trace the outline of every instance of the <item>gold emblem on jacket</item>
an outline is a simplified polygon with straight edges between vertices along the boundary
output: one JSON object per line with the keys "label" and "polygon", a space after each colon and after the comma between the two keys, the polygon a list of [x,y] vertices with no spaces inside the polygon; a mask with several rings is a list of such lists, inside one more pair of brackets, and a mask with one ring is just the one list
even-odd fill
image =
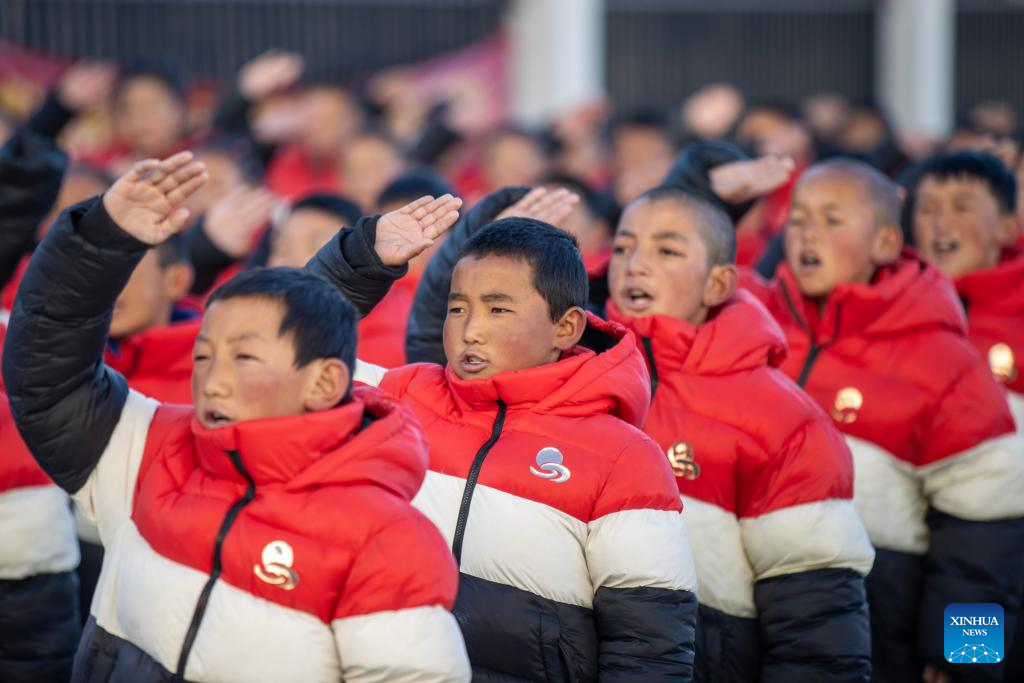
{"label": "gold emblem on jacket", "polygon": [[292,568],[294,561],[294,553],[292,548],[286,541],[276,540],[266,544],[261,554],[261,564],[254,565],[254,573],[259,579],[269,584],[278,586],[285,590],[291,590],[295,588],[299,580],[297,573]]}
{"label": "gold emblem on jacket", "polygon": [[1015,381],[1018,377],[1018,373],[1015,364],[1015,356],[1010,346],[1004,343],[997,343],[990,348],[988,352],[988,362],[991,370],[995,377],[1002,382],[1007,383]]}
{"label": "gold emblem on jacket", "polygon": [[701,472],[700,466],[696,463],[692,446],[685,442],[677,442],[667,450],[667,455],[672,469],[675,476],[693,480],[699,477]]}
{"label": "gold emblem on jacket", "polygon": [[862,393],[857,389],[853,387],[846,387],[837,392],[833,408],[830,412],[833,418],[837,421],[846,424],[854,423],[858,416],[858,411],[862,408],[864,401]]}

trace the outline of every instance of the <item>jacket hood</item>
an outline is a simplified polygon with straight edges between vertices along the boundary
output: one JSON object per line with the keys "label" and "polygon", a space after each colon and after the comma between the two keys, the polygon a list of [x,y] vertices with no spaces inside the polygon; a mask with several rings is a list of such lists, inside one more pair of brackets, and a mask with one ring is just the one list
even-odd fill
{"label": "jacket hood", "polygon": [[484,407],[500,399],[511,408],[568,416],[587,416],[608,413],[638,427],[644,423],[650,403],[650,381],[645,362],[633,335],[621,325],[603,320],[587,312],[587,329],[579,344],[564,354],[561,360],[529,369],[502,373],[487,379],[461,380],[449,364],[445,370],[445,379],[457,403],[468,409]]}
{"label": "jacket hood", "polygon": [[762,304],[749,292],[738,290],[730,300],[716,309],[702,325],[695,327],[686,321],[666,315],[630,317],[623,314],[610,298],[607,304],[608,319],[621,324],[639,336],[649,338],[658,369],[674,370],[697,375],[721,375],[766,366],[778,366],[785,357],[787,348],[784,333]]}
{"label": "jacket hood", "polygon": [[287,417],[247,421],[216,429],[206,429],[193,416],[191,429],[196,441],[200,467],[216,477],[246,482],[225,453],[236,450],[256,485],[277,485],[292,491],[334,484],[361,484],[384,488],[406,500],[412,500],[424,479],[427,465],[427,447],[417,422],[410,411],[374,387],[353,386],[351,400],[332,410]]}
{"label": "jacket hood", "polygon": [[879,337],[929,329],[947,329],[964,335],[966,331],[966,321],[962,306],[951,281],[936,268],[926,263],[912,251],[905,249],[898,262],[891,266],[880,268],[871,284],[844,284],[836,287],[827,299],[823,312],[819,314],[817,303],[801,294],[795,279],[785,262],[779,266],[775,295],[780,299],[779,308],[785,310],[816,338],[857,333]]}

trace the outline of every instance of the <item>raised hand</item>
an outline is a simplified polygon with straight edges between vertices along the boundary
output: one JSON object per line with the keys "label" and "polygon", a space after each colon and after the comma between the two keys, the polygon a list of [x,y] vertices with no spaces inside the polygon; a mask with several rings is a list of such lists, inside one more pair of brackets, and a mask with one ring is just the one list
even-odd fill
{"label": "raised hand", "polygon": [[203,230],[211,242],[224,253],[236,259],[243,257],[251,249],[254,236],[270,219],[276,204],[276,199],[274,195],[262,187],[241,186],[230,192],[207,211],[203,223]]}
{"label": "raised hand", "polygon": [[496,220],[513,217],[533,218],[556,226],[569,215],[579,200],[579,196],[564,188],[552,190],[543,187],[539,187],[532,190],[516,203],[506,209],[497,216]]}
{"label": "raised hand", "polygon": [[375,251],[383,264],[389,266],[402,266],[429,247],[457,221],[459,209],[462,205],[462,200],[449,194],[437,198],[424,196],[399,209],[383,215],[378,220],[376,230]]}
{"label": "raised hand", "polygon": [[113,91],[117,76],[117,68],[110,63],[95,61],[82,61],[76,63],[66,70],[59,79],[57,85],[57,97],[62,105],[75,112],[81,112],[103,104],[109,97]]}
{"label": "raised hand", "polygon": [[765,156],[754,160],[730,162],[713,168],[709,173],[713,191],[722,200],[731,204],[737,204],[766,195],[786,183],[796,166],[790,157]]}
{"label": "raised hand", "polygon": [[193,153],[185,151],[163,160],[149,159],[137,163],[103,195],[103,205],[112,220],[123,230],[140,241],[150,245],[160,244],[173,234],[180,231],[188,221],[189,211],[178,206],[209,178],[205,166],[201,161],[195,161]]}
{"label": "raised hand", "polygon": [[238,79],[239,92],[250,101],[257,101],[294,84],[302,74],[305,65],[303,57],[298,54],[271,49],[247,63],[240,69]]}

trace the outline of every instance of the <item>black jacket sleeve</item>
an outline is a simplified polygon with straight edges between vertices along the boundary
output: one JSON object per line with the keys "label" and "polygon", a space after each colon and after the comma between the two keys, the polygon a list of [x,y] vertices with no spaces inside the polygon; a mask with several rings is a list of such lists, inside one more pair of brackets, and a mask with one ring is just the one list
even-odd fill
{"label": "black jacket sleeve", "polygon": [[749,160],[748,156],[734,144],[719,140],[709,140],[690,144],[680,152],[665,178],[660,185],[680,188],[702,197],[725,210],[734,222],[738,222],[753,205],[753,201],[744,202],[739,204],[730,204],[719,198],[713,191],[709,174],[711,169],[729,162]]}
{"label": "black jacket sleeve", "polygon": [[[969,521],[931,508],[925,518],[931,533],[928,553],[925,557],[925,570],[918,626],[918,652],[921,659],[949,672],[955,680],[988,681],[1001,681],[1006,662],[975,667],[951,664],[943,658],[945,609],[950,603],[997,603],[1004,608],[1004,649],[1014,641],[1024,588],[1024,518],[989,521]],[[964,678],[965,669],[969,669],[970,677]]]}
{"label": "black jacket sleeve", "polygon": [[185,235],[185,243],[189,258],[194,270],[194,278],[190,292],[194,295],[201,296],[209,290],[224,271],[236,263],[237,259],[227,254],[214,244],[207,234],[204,228],[204,217],[200,217],[196,223]]}
{"label": "black jacket sleeve", "polygon": [[69,160],[51,139],[22,128],[0,150],[0,286],[6,284],[15,271],[22,256],[32,248],[37,228],[57,199],[64,171]]}
{"label": "black jacket sleeve", "polygon": [[344,228],[321,249],[305,267],[309,271],[324,277],[337,287],[357,308],[364,317],[385,297],[394,281],[405,275],[409,269],[407,265],[396,267],[383,265],[374,248],[378,217],[363,217],[352,228]]}
{"label": "black jacket sleeve", "polygon": [[526,187],[511,187],[498,190],[488,195],[462,216],[450,230],[447,237],[430,261],[417,288],[406,334],[406,355],[408,363],[431,362],[442,365],[446,364],[442,340],[443,326],[447,311],[447,301],[453,269],[464,246],[478,230],[494,220],[498,214],[521,199],[531,189]]}
{"label": "black jacket sleeve", "polygon": [[868,681],[871,673],[871,644],[867,601],[863,576],[851,569],[828,568],[790,574],[761,580],[754,585],[754,597],[758,612],[762,650],[761,681],[767,683],[803,680],[845,682]]}
{"label": "black jacket sleeve", "polygon": [[99,197],[65,210],[35,253],[24,278],[12,313],[3,356],[3,374],[14,419],[26,444],[47,474],[66,491],[74,492],[81,488],[97,464],[119,420],[129,390],[125,379],[103,363],[102,359],[115,301],[148,247],[121,230],[107,214]]}
{"label": "black jacket sleeve", "polygon": [[55,91],[51,91],[46,98],[41,106],[30,118],[25,124],[25,128],[39,135],[55,140],[62,130],[75,116],[75,112],[64,105],[60,100]]}

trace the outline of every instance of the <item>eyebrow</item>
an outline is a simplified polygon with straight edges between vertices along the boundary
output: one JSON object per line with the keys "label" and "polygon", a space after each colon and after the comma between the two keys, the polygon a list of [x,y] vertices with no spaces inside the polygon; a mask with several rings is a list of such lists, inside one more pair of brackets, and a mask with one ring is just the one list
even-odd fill
{"label": "eyebrow", "polygon": [[[673,231],[664,231],[653,234],[653,239],[671,239],[689,243],[689,239],[686,235]],[[627,229],[620,228],[616,233],[616,237],[622,236],[636,239],[636,234]]]}
{"label": "eyebrow", "polygon": [[[227,339],[227,343],[235,343],[252,339],[259,339],[263,336],[257,332],[246,332],[234,336]],[[196,340],[198,341],[210,343],[210,339],[204,335],[198,334]]]}
{"label": "eyebrow", "polygon": [[[503,302],[515,302],[514,298],[510,295],[498,292],[482,294],[481,300],[488,303],[500,301]],[[450,301],[468,301],[469,297],[463,293],[457,292],[450,292],[448,299]]]}

